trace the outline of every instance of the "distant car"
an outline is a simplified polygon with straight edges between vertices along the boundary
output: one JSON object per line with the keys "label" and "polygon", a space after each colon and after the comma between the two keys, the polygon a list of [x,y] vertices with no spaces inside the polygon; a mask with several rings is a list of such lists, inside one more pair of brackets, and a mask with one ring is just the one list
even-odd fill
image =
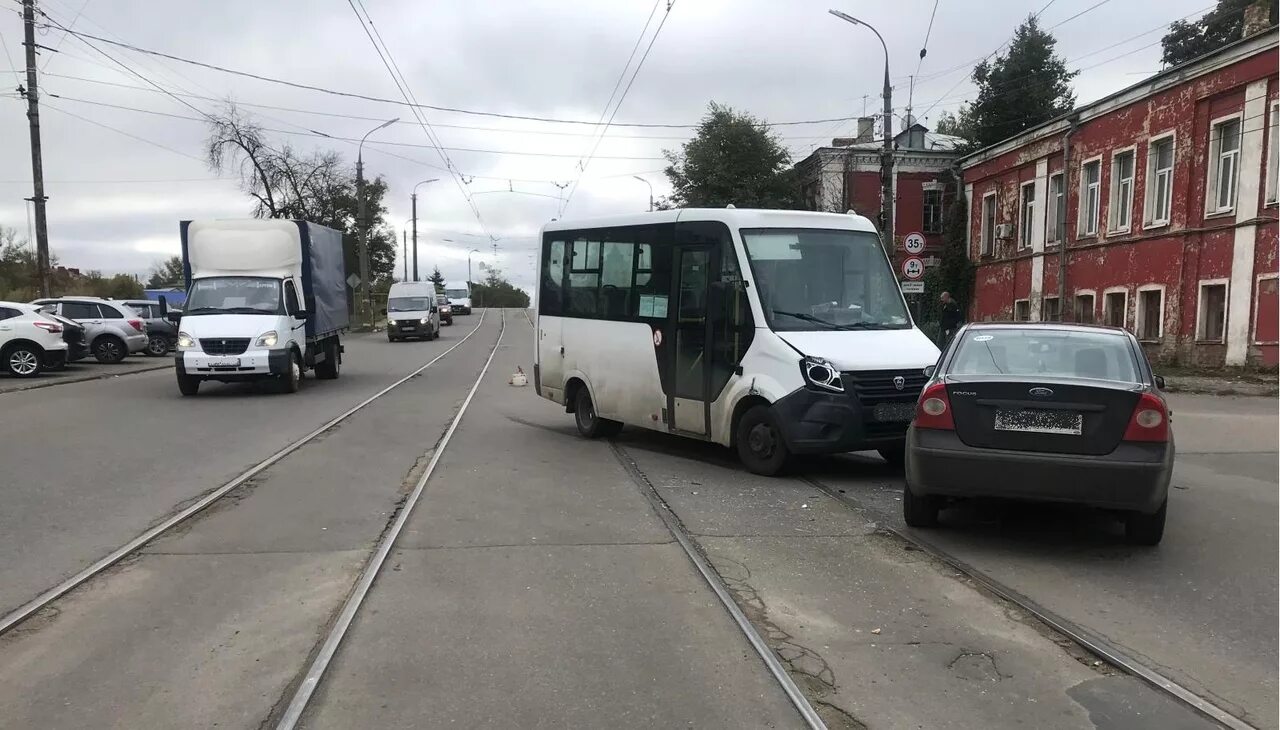
{"label": "distant car", "polygon": [[57,369],[66,363],[67,345],[62,336],[64,326],[32,305],[0,301],[0,368],[12,376],[21,378],[36,377],[43,369]]}
{"label": "distant car", "polygon": [[462,289],[446,289],[445,294],[449,301],[452,314],[470,315],[472,312],[472,306],[470,294],[468,290],[464,288]]}
{"label": "distant car", "polygon": [[176,347],[178,330],[177,325],[161,315],[159,302],[151,300],[125,300],[121,302],[135,311],[145,320],[145,328],[148,339],[145,354],[152,357],[159,357],[167,354]]}
{"label": "distant car", "polygon": [[69,296],[35,300],[32,304],[39,307],[55,305],[60,316],[73,320],[84,326],[89,350],[100,363],[117,363],[123,361],[128,354],[144,351],[149,343],[143,317],[121,302],[90,297]]}
{"label": "distant car", "polygon": [[1155,375],[1135,336],[1119,328],[1055,323],[982,323],[963,326],[949,344],[921,394],[907,440],[903,508],[906,524],[916,527],[936,526],[940,509],[952,500],[979,497],[1081,504],[1118,511],[1124,521],[1128,541],[1151,546],[1162,541],[1175,450],[1168,406],[1160,391],[1164,379]]}
{"label": "distant car", "polygon": [[448,297],[444,294],[437,294],[437,304],[442,325],[452,325],[453,321],[453,311]]}
{"label": "distant car", "polygon": [[407,339],[411,337],[432,340],[439,336],[440,326],[440,315],[435,296],[434,285],[429,282],[397,282],[392,284],[388,293],[387,305],[383,312],[387,317],[387,337],[390,342]]}

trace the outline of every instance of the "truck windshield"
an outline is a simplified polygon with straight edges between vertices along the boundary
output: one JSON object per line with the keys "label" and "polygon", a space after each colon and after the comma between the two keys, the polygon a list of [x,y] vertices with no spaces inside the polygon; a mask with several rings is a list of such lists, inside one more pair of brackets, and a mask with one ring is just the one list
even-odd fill
{"label": "truck windshield", "polygon": [[756,282],[761,305],[772,329],[778,331],[892,329],[910,329],[911,324],[898,284],[882,251],[878,237],[874,233],[847,230],[762,228],[743,229],[741,233]]}
{"label": "truck windshield", "polygon": [[429,310],[432,305],[432,298],[428,296],[415,296],[413,297],[395,297],[389,299],[387,308],[388,312],[405,312],[424,311]]}
{"label": "truck windshield", "polygon": [[446,289],[445,292],[447,297],[451,299],[464,299],[469,297],[469,292],[465,289]]}
{"label": "truck windshield", "polygon": [[212,277],[195,280],[192,284],[183,315],[239,313],[248,314],[284,314],[281,293],[281,280],[257,277]]}

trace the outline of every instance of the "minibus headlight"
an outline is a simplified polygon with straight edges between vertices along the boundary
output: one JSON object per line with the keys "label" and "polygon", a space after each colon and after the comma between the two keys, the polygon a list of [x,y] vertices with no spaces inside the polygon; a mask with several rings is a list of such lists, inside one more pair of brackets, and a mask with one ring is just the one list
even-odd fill
{"label": "minibus headlight", "polygon": [[844,392],[844,387],[838,370],[831,364],[824,359],[813,357],[806,357],[801,360],[801,370],[806,383],[821,389],[837,392]]}

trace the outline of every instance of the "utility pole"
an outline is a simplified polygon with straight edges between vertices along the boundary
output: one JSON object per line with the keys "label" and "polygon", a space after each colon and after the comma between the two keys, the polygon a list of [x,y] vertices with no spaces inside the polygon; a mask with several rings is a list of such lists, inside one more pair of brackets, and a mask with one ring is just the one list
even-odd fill
{"label": "utility pole", "polygon": [[38,100],[35,30],[35,0],[22,0],[27,83],[25,95],[28,103],[28,112],[33,182],[33,197],[29,200],[33,203],[35,214],[35,233],[37,252],[37,267],[39,291],[41,297],[51,296],[49,275],[50,263],[43,172]]}
{"label": "utility pole", "polygon": [[411,195],[412,221],[413,257],[413,277],[412,281],[416,282],[419,280],[418,257],[417,207],[416,204],[417,201],[416,190]]}
{"label": "utility pole", "polygon": [[403,241],[402,246],[402,258],[404,270],[404,281],[408,281],[408,268],[407,245],[407,231],[402,230],[402,237]]}
{"label": "utility pole", "polygon": [[892,258],[894,250],[893,189],[893,173],[894,161],[892,127],[892,89],[890,81],[887,47],[882,95],[884,100],[883,115],[883,147],[881,165],[882,198],[883,244],[888,255]]}
{"label": "utility pole", "polygon": [[356,170],[357,174],[357,220],[360,278],[360,301],[361,327],[368,327],[372,325],[371,308],[371,297],[369,277],[368,226],[366,207],[365,184],[363,174],[362,156],[358,154]]}

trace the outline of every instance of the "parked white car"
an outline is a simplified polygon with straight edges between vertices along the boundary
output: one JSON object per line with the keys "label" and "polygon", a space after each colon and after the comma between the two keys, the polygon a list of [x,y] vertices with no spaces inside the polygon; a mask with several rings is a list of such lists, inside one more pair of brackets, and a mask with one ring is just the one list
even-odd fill
{"label": "parked white car", "polygon": [[63,326],[53,318],[40,313],[35,306],[14,302],[0,301],[0,368],[12,376],[24,378],[36,376],[47,367],[55,368],[66,363],[68,345],[63,339]]}

